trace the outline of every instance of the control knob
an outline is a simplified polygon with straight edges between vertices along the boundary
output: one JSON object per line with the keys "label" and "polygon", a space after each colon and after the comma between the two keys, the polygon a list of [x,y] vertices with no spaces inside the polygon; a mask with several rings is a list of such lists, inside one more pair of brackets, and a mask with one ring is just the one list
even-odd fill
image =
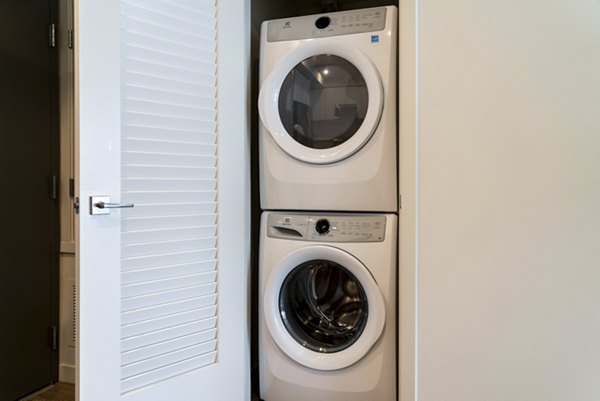
{"label": "control knob", "polygon": [[330,24],[331,20],[330,18],[326,16],[322,16],[315,21],[315,24],[316,28],[321,30],[327,28]]}
{"label": "control knob", "polygon": [[330,230],[330,224],[328,220],[326,219],[321,219],[317,221],[315,225],[315,229],[319,235],[323,235],[327,234]]}

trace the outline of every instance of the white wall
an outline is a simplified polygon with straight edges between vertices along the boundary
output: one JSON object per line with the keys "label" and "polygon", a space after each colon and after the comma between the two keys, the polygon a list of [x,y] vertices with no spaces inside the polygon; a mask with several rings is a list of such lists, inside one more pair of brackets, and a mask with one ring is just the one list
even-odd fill
{"label": "white wall", "polygon": [[[401,190],[408,203],[402,213],[404,232],[416,234],[417,242],[401,253],[401,277],[408,278],[417,298],[400,297],[408,316],[401,317],[401,366],[408,378],[400,376],[401,382],[410,388],[416,365],[417,396],[401,389],[403,400],[436,401],[587,401],[600,399],[600,162],[600,1],[592,0],[455,1],[431,0],[404,4],[405,10],[417,4],[412,16],[417,25],[416,71],[418,75],[416,94],[418,108],[413,114],[405,103],[401,110],[410,121],[402,124],[401,148],[407,158],[401,161]],[[411,335],[415,329],[411,315],[416,316],[416,360],[410,354]],[[410,51],[402,63],[405,76],[413,65]]]}

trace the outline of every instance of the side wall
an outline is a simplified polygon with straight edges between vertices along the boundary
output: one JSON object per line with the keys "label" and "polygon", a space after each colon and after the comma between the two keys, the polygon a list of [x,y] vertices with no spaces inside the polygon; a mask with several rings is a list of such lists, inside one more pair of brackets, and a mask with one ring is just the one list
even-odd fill
{"label": "side wall", "polygon": [[[519,2],[429,0],[416,3],[417,43],[417,95],[416,130],[403,132],[405,145],[412,146],[415,162],[401,161],[402,178],[416,177],[415,192],[416,206],[406,213],[417,221],[411,228],[418,241],[409,251],[415,254],[411,264],[401,264],[405,277],[412,276],[417,302],[408,310],[416,313],[417,358],[405,363],[410,356],[401,352],[402,366],[416,366],[417,397],[404,393],[401,401],[509,401],[586,401],[600,398],[600,285],[600,163],[597,155],[600,148],[600,2],[593,0],[528,0]],[[414,332],[414,322],[404,315],[405,330]],[[414,144],[405,135],[414,135]]]}

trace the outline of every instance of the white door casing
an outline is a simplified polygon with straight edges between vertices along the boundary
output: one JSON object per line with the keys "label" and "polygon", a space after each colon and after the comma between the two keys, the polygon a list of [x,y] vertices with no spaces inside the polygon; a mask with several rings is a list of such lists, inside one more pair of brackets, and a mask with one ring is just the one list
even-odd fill
{"label": "white door casing", "polygon": [[[216,8],[213,2],[123,1],[112,0],[105,2],[76,2],[76,81],[78,141],[78,194],[81,201],[78,229],[78,305],[77,400],[144,400],[149,401],[185,399],[241,400],[249,399],[249,352],[247,308],[249,259],[249,168],[249,148],[247,103],[249,46],[239,37],[248,37],[248,5],[243,0],[225,2]],[[121,174],[144,175],[137,161],[121,166],[123,153],[121,133],[129,123],[130,111],[158,119],[187,110],[191,113],[190,120],[198,120],[193,113],[204,113],[203,106],[195,110],[179,103],[167,105],[152,103],[153,99],[141,99],[148,108],[139,111],[124,90],[131,70],[124,71],[124,41],[133,30],[137,48],[148,48],[148,43],[165,41],[160,32],[170,27],[158,26],[154,36],[141,33],[138,27],[124,26],[129,20],[149,26],[150,17],[174,20],[178,17],[174,11],[192,7],[177,28],[183,36],[190,34],[188,26],[196,17],[205,21],[227,21],[227,29],[219,30],[217,25],[213,48],[217,49],[218,78],[214,81],[218,88],[213,108],[218,114],[213,125],[218,137],[215,169],[202,169],[215,172],[218,205],[216,221],[216,270],[210,274],[217,289],[216,319],[213,359],[205,366],[195,365],[188,371],[174,371],[173,375],[163,375],[135,386],[124,386],[126,372],[122,333],[123,315],[122,296],[125,292],[122,282],[121,260],[128,257],[129,248],[122,249],[122,239],[132,238],[128,232],[122,235],[121,210],[113,211],[111,215],[90,216],[88,200],[91,195],[109,195],[112,202],[125,201],[120,192],[133,188],[126,182],[121,189]],[[170,240],[161,233],[158,248]],[[156,235],[135,231],[139,239]],[[169,67],[169,57],[178,57],[174,54],[161,54]],[[189,59],[203,53],[191,48]],[[185,48],[185,43],[175,43],[173,47],[180,51]],[[166,359],[163,366],[171,367],[175,359]],[[173,169],[153,168],[162,174]],[[161,317],[177,319],[178,313]],[[150,78],[161,78],[158,70]],[[201,274],[181,278],[198,279]],[[151,239],[144,247],[153,249]],[[209,113],[202,115],[209,119],[216,117]],[[196,242],[193,246],[200,246],[207,241]],[[154,359],[147,355],[144,364]],[[144,281],[133,285],[149,285]],[[197,344],[197,350],[207,344]],[[190,178],[188,184],[196,182]]]}

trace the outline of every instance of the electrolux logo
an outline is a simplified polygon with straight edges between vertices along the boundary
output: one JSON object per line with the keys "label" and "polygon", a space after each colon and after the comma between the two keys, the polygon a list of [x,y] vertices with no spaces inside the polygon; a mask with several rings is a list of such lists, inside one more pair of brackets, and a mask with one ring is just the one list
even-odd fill
{"label": "electrolux logo", "polygon": [[371,35],[371,43],[379,43],[379,35]]}

